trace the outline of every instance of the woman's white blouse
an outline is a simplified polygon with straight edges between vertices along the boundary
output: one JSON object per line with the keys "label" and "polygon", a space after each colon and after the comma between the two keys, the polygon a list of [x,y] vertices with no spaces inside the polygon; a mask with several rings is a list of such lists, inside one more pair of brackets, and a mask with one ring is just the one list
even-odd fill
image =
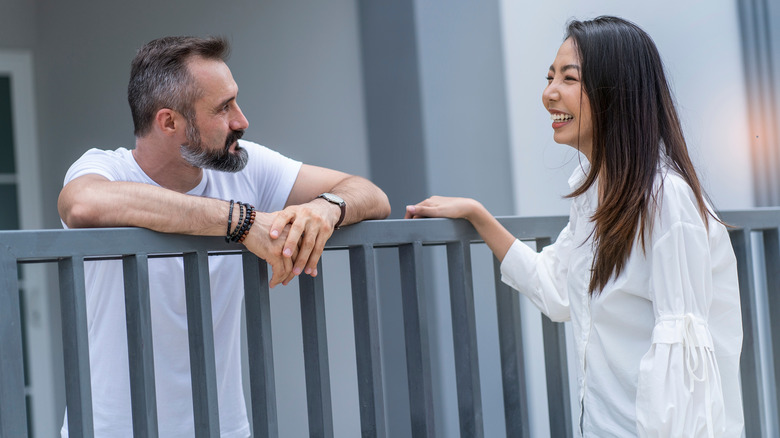
{"label": "woman's white blouse", "polygon": [[[588,293],[593,252],[592,225],[590,219],[596,208],[596,184],[572,202],[569,222],[555,242],[538,253],[518,240],[514,242],[501,264],[502,280],[525,295],[544,313],[555,321],[571,320],[576,346],[582,432],[585,437],[741,437],[744,423],[738,369],[742,340],[742,326],[735,256],[725,227],[712,219],[705,227],[691,189],[679,175],[664,168],[656,178],[660,191],[652,229],[644,253],[637,239],[622,274],[612,278],[599,295],[591,298]],[[583,182],[586,170],[579,166],[568,182],[573,189]]]}

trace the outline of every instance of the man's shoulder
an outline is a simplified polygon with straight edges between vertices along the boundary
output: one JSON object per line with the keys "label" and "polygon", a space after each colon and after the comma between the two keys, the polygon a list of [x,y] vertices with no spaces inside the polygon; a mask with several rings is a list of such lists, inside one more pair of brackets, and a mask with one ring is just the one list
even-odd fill
{"label": "man's shoulder", "polygon": [[87,174],[97,174],[105,177],[110,180],[127,180],[126,174],[128,172],[135,173],[131,151],[125,148],[120,148],[113,150],[108,150],[93,148],[87,151],[70,166],[65,178],[65,183],[79,176]]}
{"label": "man's shoulder", "polygon": [[121,147],[113,150],[93,148],[86,151],[77,161],[78,162],[84,160],[124,160],[131,156],[131,151],[123,147]]}

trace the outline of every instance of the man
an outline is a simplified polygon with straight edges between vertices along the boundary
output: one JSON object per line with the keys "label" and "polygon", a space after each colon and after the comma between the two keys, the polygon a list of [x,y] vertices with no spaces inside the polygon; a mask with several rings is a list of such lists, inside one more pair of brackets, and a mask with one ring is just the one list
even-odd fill
{"label": "man", "polygon": [[[227,240],[242,244],[272,267],[271,287],[304,273],[317,276],[316,267],[326,241],[337,226],[388,216],[390,209],[386,195],[370,181],[333,170],[302,164],[256,144],[240,140],[248,124],[237,103],[238,88],[225,61],[229,50],[227,42],[221,38],[165,37],[142,46],[132,63],[128,95],[134,123],[136,142],[134,150],[121,148],[114,151],[90,150],[69,169],[57,207],[67,228],[129,226],[142,227],[162,232],[210,236],[225,235]],[[95,436],[132,436],[122,272],[120,262],[106,261],[86,264],[88,316]],[[194,436],[181,258],[150,260],[149,269],[158,416],[160,437]],[[223,437],[249,437],[240,376],[240,310],[243,297],[240,262],[235,255],[210,259],[210,271],[221,432]],[[67,437],[67,421],[61,434]]]}

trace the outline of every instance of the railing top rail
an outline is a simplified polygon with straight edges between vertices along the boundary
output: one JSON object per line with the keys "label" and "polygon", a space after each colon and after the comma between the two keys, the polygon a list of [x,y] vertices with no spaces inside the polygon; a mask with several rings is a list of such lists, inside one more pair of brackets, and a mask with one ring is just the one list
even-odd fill
{"label": "railing top rail", "polygon": [[[82,255],[99,258],[112,258],[127,254],[179,254],[188,252],[205,251],[214,254],[240,253],[241,249],[234,244],[225,243],[223,237],[206,237],[194,239],[190,236],[161,233],[139,228],[100,228],[96,229],[0,231],[0,250],[20,261],[55,261],[59,258]],[[482,239],[466,220],[435,219],[411,220],[394,220],[366,221],[334,232],[325,249],[341,249],[357,245],[369,244],[377,247],[392,246],[417,241],[430,245],[463,240],[478,242]],[[542,237],[555,238],[569,219],[565,216],[527,217],[498,217],[501,223],[520,239],[532,239]],[[738,229],[745,228],[756,230],[775,228],[780,221],[780,208],[773,207],[748,210],[719,212],[721,219]]]}
{"label": "railing top rail", "polygon": [[727,224],[739,228],[747,228],[755,230],[777,228],[780,223],[780,208],[776,207],[763,207],[747,210],[736,210],[719,212],[719,217]]}
{"label": "railing top rail", "polygon": [[[143,253],[148,254],[179,254],[188,252],[205,251],[212,253],[238,253],[243,249],[236,245],[226,243],[222,237],[204,237],[195,239],[190,236],[161,233],[139,228],[98,228],[94,229],[0,231],[0,250],[19,260],[36,261],[55,261],[59,258],[80,255],[102,258],[112,258],[127,254]],[[480,236],[467,221],[442,219],[402,220],[367,221],[344,228],[335,232],[327,244],[327,249],[338,249],[357,245],[392,246],[417,241],[429,244],[464,240],[481,241]],[[561,216],[530,218],[510,217],[500,218],[501,222],[521,239],[528,239],[544,236],[556,235],[565,226],[566,218]]]}

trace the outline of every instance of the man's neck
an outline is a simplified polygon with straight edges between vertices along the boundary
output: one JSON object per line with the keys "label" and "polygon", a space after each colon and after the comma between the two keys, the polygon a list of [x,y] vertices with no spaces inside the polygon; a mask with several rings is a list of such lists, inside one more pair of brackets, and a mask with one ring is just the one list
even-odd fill
{"label": "man's neck", "polygon": [[132,153],[135,160],[142,170],[153,180],[162,187],[182,193],[187,193],[199,184],[203,175],[202,169],[192,166],[183,159],[180,152],[180,146],[167,144],[148,137],[136,138],[136,146]]}

